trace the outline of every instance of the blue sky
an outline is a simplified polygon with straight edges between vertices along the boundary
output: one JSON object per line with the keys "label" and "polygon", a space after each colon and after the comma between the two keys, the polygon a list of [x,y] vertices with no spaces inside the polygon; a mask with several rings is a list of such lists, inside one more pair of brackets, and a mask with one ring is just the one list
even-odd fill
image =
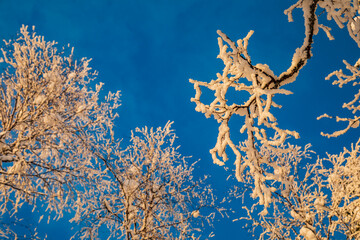
{"label": "blue sky", "polygon": [[[215,120],[206,118],[201,114],[194,111],[195,105],[189,101],[195,92],[189,78],[210,82],[223,67],[222,61],[216,58],[218,51],[216,30],[220,29],[234,40],[244,37],[250,29],[256,31],[250,40],[249,52],[254,63],[267,63],[277,75],[290,65],[293,52],[303,41],[303,23],[300,12],[296,10],[293,24],[288,22],[283,12],[293,1],[275,0],[271,1],[257,0],[116,0],[64,0],[60,1],[44,0],[0,0],[0,39],[15,38],[22,24],[36,27],[36,31],[50,41],[55,40],[61,46],[69,44],[75,47],[75,57],[80,58],[85,57],[93,59],[91,66],[100,73],[97,80],[105,83],[104,92],[122,90],[122,105],[119,110],[119,117],[116,122],[117,137],[127,139],[132,128],[144,126],[162,126],[169,120],[174,121],[174,128],[179,138],[180,151],[183,155],[192,156],[194,160],[201,159],[196,174],[212,174],[212,184],[220,192],[230,185],[225,179],[234,167],[230,159],[227,165],[230,169],[227,173],[220,167],[213,165],[208,151],[215,144],[218,126]],[[343,66],[342,58],[353,64],[359,54],[359,49],[347,34],[346,29],[340,30],[332,24],[336,41],[329,41],[322,31],[315,39],[313,52],[314,56],[302,71],[297,81],[287,88],[295,93],[290,96],[282,96],[274,100],[284,108],[276,112],[280,126],[292,130],[297,130],[302,138],[295,143],[302,145],[311,142],[315,151],[322,155],[326,152],[335,153],[356,140],[356,130],[338,139],[326,139],[320,136],[321,131],[330,132],[341,127],[328,120],[316,121],[316,117],[325,112],[332,114],[347,114],[340,109],[344,101],[351,99],[351,89],[347,88],[340,90],[324,79],[327,74]],[[253,239],[242,227],[244,222],[233,223],[229,220],[220,220],[213,231],[216,235],[215,239]],[[70,235],[69,225],[61,221],[41,228],[47,232],[48,239],[67,239]],[[233,122],[234,127],[240,127],[239,123]],[[235,208],[241,209],[240,200]],[[242,137],[235,134],[239,141]],[[240,217],[240,211],[234,218]]]}

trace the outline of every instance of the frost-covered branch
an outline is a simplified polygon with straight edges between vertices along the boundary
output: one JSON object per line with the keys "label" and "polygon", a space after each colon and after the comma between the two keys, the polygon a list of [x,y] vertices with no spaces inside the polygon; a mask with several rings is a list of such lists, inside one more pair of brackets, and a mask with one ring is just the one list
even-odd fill
{"label": "frost-covered branch", "polygon": [[[196,111],[204,113],[206,117],[213,116],[220,124],[217,142],[214,148],[210,150],[215,164],[223,165],[228,159],[226,149],[228,145],[236,156],[236,176],[239,181],[244,181],[244,171],[248,171],[254,177],[256,185],[254,193],[262,199],[266,199],[270,189],[265,185],[263,178],[267,176],[262,166],[267,164],[260,156],[257,146],[275,147],[281,145],[288,136],[299,137],[297,132],[283,129],[279,127],[276,119],[272,112],[272,107],[281,107],[272,100],[278,94],[292,94],[281,87],[294,81],[300,70],[311,56],[311,48],[313,37],[317,32],[316,26],[317,22],[316,13],[317,1],[306,0],[299,2],[296,6],[303,9],[305,22],[305,37],[303,45],[296,50],[290,68],[277,77],[267,64],[253,64],[247,50],[249,39],[253,33],[252,31],[243,39],[233,42],[225,34],[220,31],[218,40],[220,52],[218,56],[224,63],[223,74],[217,73],[217,79],[208,83],[190,79],[196,91],[196,96],[190,100],[196,103]],[[229,121],[234,116],[241,116],[244,120],[239,132],[247,134],[247,139],[239,147],[235,145],[230,137]],[[249,95],[249,98],[242,103],[235,103],[228,105],[226,95],[230,88],[234,89],[238,94]],[[215,99],[208,105],[201,102],[201,86],[214,91]],[[267,201],[262,202],[267,205]],[[288,15],[292,10],[290,9]]]}
{"label": "frost-covered branch", "polygon": [[[244,207],[248,215],[239,219],[250,221],[252,227],[251,231],[259,234],[259,239],[296,239],[301,236],[308,240],[322,239],[316,236],[322,236],[319,232],[326,232],[327,228],[321,224],[326,215],[316,210],[319,208],[316,204],[323,203],[323,197],[322,186],[318,184],[320,179],[317,173],[319,167],[318,163],[307,167],[306,173],[302,174],[300,170],[305,159],[310,157],[309,145],[303,150],[299,147],[288,144],[289,145],[282,145],[276,148],[269,148],[261,147],[260,154],[263,158],[267,158],[271,162],[276,163],[277,168],[273,169],[272,174],[269,173],[267,179],[263,180],[267,186],[273,190],[269,192],[271,199],[266,209],[261,201],[255,203],[251,208]],[[270,168],[266,171],[270,172]]]}
{"label": "frost-covered branch", "polygon": [[[292,13],[297,7],[303,11],[304,23],[305,27],[303,43],[294,53],[290,67],[277,77],[267,64],[253,64],[247,49],[249,40],[254,31],[250,31],[246,37],[234,43],[230,38],[220,31],[218,40],[220,52],[218,56],[225,64],[222,74],[217,73],[217,79],[209,82],[203,82],[190,79],[196,91],[195,97],[190,100],[196,103],[196,111],[201,112],[208,118],[212,116],[220,123],[217,141],[214,148],[210,150],[214,163],[222,166],[228,159],[226,148],[230,148],[236,157],[235,163],[236,167],[235,175],[239,181],[243,181],[246,174],[251,175],[258,186],[254,188],[260,190],[256,193],[260,199],[264,198],[269,189],[265,184],[263,179],[267,176],[265,168],[268,163],[262,159],[259,153],[259,147],[263,146],[269,148],[276,147],[282,144],[289,136],[300,137],[297,132],[280,128],[273,113],[273,107],[282,107],[275,103],[274,99],[277,94],[292,94],[282,86],[295,81],[300,71],[312,56],[311,50],[314,39],[321,27],[331,38],[330,28],[319,23],[317,11],[323,9],[327,14],[329,20],[334,19],[340,28],[344,23],[355,24],[354,19],[359,7],[357,1],[336,1],[300,0],[284,12],[292,22]],[[240,126],[240,133],[245,133],[248,137],[238,147],[230,137],[229,121],[234,115],[244,119]],[[229,89],[233,89],[240,96],[250,96],[242,103],[236,103],[228,104],[227,94]],[[202,88],[206,88],[214,92],[215,99],[208,105],[200,100],[202,93]],[[356,127],[356,118],[348,127]]]}
{"label": "frost-covered branch", "polygon": [[[220,52],[218,56],[223,62],[225,66],[222,73],[217,73],[217,79],[209,82],[190,80],[196,92],[195,97],[190,100],[196,103],[196,111],[201,112],[208,118],[213,116],[220,124],[217,141],[214,148],[210,150],[214,163],[222,165],[229,159],[227,147],[236,155],[235,163],[236,167],[235,174],[238,180],[243,182],[252,189],[251,196],[255,199],[255,203],[251,208],[245,207],[248,215],[245,219],[250,220],[254,231],[260,227],[260,239],[332,239],[336,233],[350,239],[359,239],[357,200],[358,196],[354,186],[359,184],[356,162],[358,158],[358,143],[351,149],[324,159],[319,158],[315,163],[304,163],[303,159],[307,158],[309,151],[307,147],[303,150],[284,142],[291,136],[298,138],[298,133],[280,128],[273,113],[273,107],[281,107],[273,101],[277,94],[292,94],[283,87],[295,81],[300,71],[312,56],[311,48],[315,37],[321,28],[330,40],[334,39],[331,33],[331,28],[322,23],[321,15],[326,14],[327,20],[333,20],[341,29],[347,24],[348,31],[353,40],[360,46],[360,31],[359,2],[355,0],[299,0],[284,12],[292,22],[292,14],[295,9],[302,9],[305,29],[303,44],[294,52],[290,66],[277,77],[267,64],[254,64],[247,49],[249,40],[254,31],[250,31],[246,37],[235,42],[218,30]],[[336,120],[348,122],[348,126],[343,130],[330,134],[322,134],[329,137],[341,135],[350,129],[359,127],[359,116],[355,115],[359,109],[359,91],[351,102],[342,105],[353,112],[354,118],[344,118],[336,117]],[[329,75],[328,79],[335,76],[339,79],[333,83],[341,86],[349,82],[358,85],[360,59],[354,66],[344,62],[351,74],[347,75],[340,70]],[[242,119],[239,126],[240,132],[248,136],[238,145],[231,140],[229,122],[233,116],[237,116],[236,121]],[[209,105],[200,99],[204,88],[213,91],[215,97]],[[229,103],[227,95],[230,89],[238,96],[248,96],[244,102]],[[298,171],[300,167],[305,167],[305,171]],[[320,117],[332,117],[325,114]],[[336,183],[332,178],[336,175]]]}
{"label": "frost-covered branch", "polygon": [[73,54],[73,49],[57,50],[55,42],[48,42],[34,32],[29,33],[27,26],[22,26],[18,39],[5,41],[5,45],[2,49],[3,58],[1,63],[5,69],[0,78],[0,213],[15,212],[26,201],[34,204],[39,201],[47,210],[55,211],[60,218],[64,208],[71,202],[81,198],[81,188],[92,192],[96,187],[96,181],[101,173],[94,151],[99,142],[106,144],[111,142],[113,120],[116,116],[112,111],[119,106],[119,93],[109,93],[106,102],[99,103],[99,95],[102,84],[97,84],[93,90],[90,85],[97,73],[92,72],[89,64],[90,60],[84,58],[79,61],[75,60]]}
{"label": "frost-covered branch", "polygon": [[[261,154],[270,158],[284,166],[285,172],[279,172],[279,168],[274,171],[273,177],[266,179],[266,183],[274,189],[272,193],[272,200],[268,208],[264,208],[260,202],[255,203],[251,208],[244,207],[248,215],[239,219],[250,221],[252,231],[259,234],[259,239],[300,239],[311,240],[334,239],[358,239],[360,235],[360,193],[359,188],[360,164],[360,140],[349,149],[345,149],[339,154],[328,155],[324,159],[319,159],[312,165],[303,161],[310,156],[308,148],[302,149],[289,145],[280,147],[289,150],[283,155],[279,149],[261,149]],[[300,169],[305,166],[305,173]]]}
{"label": "frost-covered branch", "polygon": [[[337,122],[341,121],[342,122],[348,122],[347,127],[341,130],[336,131],[331,134],[320,133],[324,136],[329,137],[336,137],[346,133],[346,132],[352,128],[356,128],[359,126],[360,116],[355,115],[360,109],[359,99],[360,95],[360,90],[357,91],[359,92],[355,94],[353,100],[347,103],[344,103],[342,107],[347,109],[351,111],[354,116],[351,118],[342,118],[337,116],[335,117]],[[343,61],[350,73],[349,75],[345,74],[341,69],[333,72],[326,77],[326,81],[327,80],[334,76],[338,79],[333,81],[332,85],[338,85],[341,89],[345,84],[352,83],[354,87],[359,85],[360,72],[359,68],[360,64],[360,58],[354,65],[350,65],[347,61]],[[319,115],[318,119],[325,118],[335,118],[326,114],[324,114],[320,116]]]}
{"label": "frost-covered branch", "polygon": [[181,156],[177,151],[178,147],[174,145],[176,136],[170,128],[172,123],[167,123],[165,127],[155,130],[146,128],[138,129],[131,136],[130,145],[122,151],[118,145],[113,147],[110,158],[106,159],[108,172],[107,179],[105,176],[103,185],[108,187],[94,196],[90,196],[86,208],[79,208],[77,214],[73,220],[81,222],[84,227],[79,234],[81,239],[92,239],[96,237],[100,228],[106,226],[109,231],[109,238],[124,239],[198,239],[205,234],[203,230],[203,224],[211,224],[216,210],[222,212],[210,187],[204,184],[204,180],[194,180],[192,175],[194,164],[188,164],[188,159]]}

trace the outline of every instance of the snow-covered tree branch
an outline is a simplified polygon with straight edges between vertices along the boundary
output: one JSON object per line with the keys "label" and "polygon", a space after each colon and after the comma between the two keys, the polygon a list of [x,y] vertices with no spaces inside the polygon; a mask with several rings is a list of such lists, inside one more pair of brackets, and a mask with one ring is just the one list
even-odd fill
{"label": "snow-covered tree branch", "polygon": [[[305,29],[303,44],[295,50],[290,67],[276,76],[267,64],[253,63],[247,48],[253,31],[249,32],[246,37],[235,42],[218,30],[219,58],[223,61],[225,66],[222,72],[217,74],[217,79],[209,82],[205,82],[189,79],[196,91],[195,97],[190,100],[196,103],[196,111],[203,113],[207,118],[214,117],[220,124],[217,140],[214,148],[210,150],[214,163],[224,165],[229,158],[227,148],[231,149],[235,156],[235,175],[238,180],[250,186],[252,190],[251,196],[258,201],[251,207],[245,206],[248,216],[241,219],[250,220],[254,229],[261,227],[259,239],[331,239],[335,236],[341,235],[349,239],[358,239],[360,232],[358,225],[358,195],[354,185],[359,186],[357,166],[359,142],[349,150],[345,149],[342,153],[318,159],[315,163],[306,163],[305,158],[314,157],[308,146],[303,150],[285,142],[289,137],[300,138],[299,134],[293,130],[282,129],[274,115],[273,108],[281,108],[274,101],[277,94],[293,94],[284,87],[296,80],[301,70],[312,56],[311,50],[320,28],[324,31],[330,40],[334,39],[331,33],[331,28],[325,23],[320,23],[322,14],[326,14],[327,20],[334,20],[338,27],[343,28],[346,24],[350,37],[360,46],[359,29],[359,2],[355,0],[299,0],[284,12],[292,22],[292,13],[297,9],[302,9]],[[358,109],[359,93],[342,107],[350,110],[354,116],[349,118],[335,117],[337,121],[344,121],[349,124],[345,129],[329,134],[322,134],[328,137],[340,136],[352,128],[358,128],[360,117],[356,115]],[[343,61],[351,74],[346,74],[341,70],[331,73],[327,78],[337,77],[334,83],[340,87],[351,82],[357,87],[359,75],[359,61],[353,65]],[[238,116],[235,121],[244,120],[239,125],[240,132],[246,136],[244,140],[238,144],[233,142],[229,122],[234,116]],[[228,104],[227,94],[230,89],[235,90],[237,96],[249,96],[244,102]],[[204,87],[214,92],[215,99],[208,104],[200,100]],[[299,171],[299,166],[306,167],[305,171]],[[319,118],[332,116],[325,114]]]}
{"label": "snow-covered tree branch", "polygon": [[[360,89],[354,96],[354,98],[349,102],[343,104],[343,108],[350,110],[354,116],[351,118],[338,117],[338,116],[334,117],[327,115],[329,114],[324,114],[318,117],[318,119],[325,118],[335,118],[337,122],[341,121],[342,122],[347,122],[348,124],[346,128],[337,131],[331,134],[321,133],[324,136],[329,137],[336,137],[346,133],[351,128],[356,128],[359,126],[359,122],[360,116],[355,115],[359,109],[360,111],[360,105],[358,105],[360,94]],[[342,70],[338,70],[333,72],[326,77],[327,81],[328,80],[335,75],[338,79],[333,81],[333,85],[337,85],[341,88],[346,84],[352,82],[353,86],[356,86],[360,83],[358,82],[360,75],[359,67],[360,65],[360,58],[352,67],[348,62],[344,60],[344,63],[351,74],[347,76]]]}
{"label": "snow-covered tree branch", "polygon": [[223,209],[219,208],[215,197],[210,186],[205,185],[204,179],[197,180],[193,179],[194,164],[188,164],[188,158],[183,157],[177,152],[178,148],[174,143],[176,136],[170,128],[172,123],[168,122],[163,128],[155,130],[146,128],[138,129],[132,133],[130,144],[126,149],[120,150],[120,146],[114,146],[108,159],[102,159],[106,162],[108,176],[104,179],[103,190],[98,192],[96,196],[90,195],[85,208],[79,208],[77,214],[73,220],[81,222],[84,227],[79,234],[82,239],[93,238],[97,237],[99,229],[103,226],[107,226],[109,233],[109,238],[124,239],[196,239],[205,234],[203,230],[204,224],[211,225],[216,212],[222,213]]}
{"label": "snow-covered tree branch", "polygon": [[38,198],[49,211],[55,211],[61,218],[63,209],[68,203],[81,197],[80,190],[84,188],[88,191],[96,188],[96,179],[101,175],[94,149],[99,143],[107,144],[111,142],[114,115],[113,110],[119,106],[119,93],[109,93],[106,101],[99,104],[99,94],[102,84],[97,84],[94,90],[89,85],[96,75],[89,66],[90,60],[84,58],[78,61],[73,58],[73,49],[57,50],[55,42],[48,42],[34,32],[29,33],[27,27],[23,26],[20,31],[19,37],[15,40],[5,41],[5,45],[2,49],[2,64],[5,69],[0,79],[0,213],[15,212],[25,202],[35,204]]}
{"label": "snow-covered tree branch", "polygon": [[[55,42],[48,42],[34,32],[23,26],[17,39],[6,41],[2,51],[1,64],[5,67],[0,79],[0,214],[15,216],[20,207],[25,203],[47,210],[48,222],[52,213],[58,220],[66,210],[75,214],[71,221],[82,225],[82,230],[75,236],[84,239],[97,239],[99,231],[108,228],[109,238],[144,239],[198,239],[206,236],[202,229],[205,225],[211,225],[216,213],[220,215],[227,212],[220,207],[211,187],[205,184],[206,177],[198,180],[193,179],[194,164],[189,164],[188,159],[179,154],[174,143],[176,136],[170,128],[171,122],[156,130],[146,128],[138,129],[133,133],[128,147],[123,148],[120,140],[116,139],[113,129],[114,121],[117,115],[114,110],[119,106],[120,92],[109,93],[104,102],[99,101],[102,82],[92,87],[92,82],[98,74],[90,69],[89,59],[74,60],[73,49],[64,48],[58,51]],[[5,238],[21,238],[8,224],[2,224],[0,235]],[[32,235],[33,239],[38,237],[36,230]]]}

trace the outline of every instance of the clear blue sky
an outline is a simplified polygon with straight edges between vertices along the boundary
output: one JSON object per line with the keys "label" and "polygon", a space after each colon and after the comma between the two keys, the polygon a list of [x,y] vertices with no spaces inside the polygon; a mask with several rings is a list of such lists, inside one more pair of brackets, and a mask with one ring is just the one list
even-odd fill
{"label": "clear blue sky", "polygon": [[[201,114],[194,111],[195,105],[189,101],[194,95],[193,85],[188,82],[189,78],[210,82],[223,67],[222,61],[216,58],[218,51],[216,30],[220,29],[234,40],[246,36],[249,30],[256,31],[250,41],[249,51],[254,63],[267,63],[277,75],[290,65],[293,52],[303,41],[303,21],[300,14],[295,14],[295,23],[288,23],[283,11],[295,1],[274,0],[270,1],[259,0],[82,0],[0,0],[0,39],[15,38],[22,24],[36,27],[36,31],[47,40],[56,40],[60,46],[69,44],[75,47],[75,56],[92,58],[92,68],[100,72],[97,80],[105,83],[105,93],[110,90],[122,90],[122,104],[116,124],[117,137],[126,139],[132,129],[146,125],[156,127],[164,124],[169,120],[174,121],[174,127],[179,138],[180,152],[184,155],[192,155],[194,160],[201,159],[196,175],[211,174],[214,187],[220,192],[230,184],[225,178],[234,169],[231,160],[227,164],[230,169],[227,173],[220,167],[213,165],[208,151],[215,144],[218,126],[215,120],[206,118]],[[355,131],[340,138],[328,140],[320,136],[320,131],[330,132],[341,127],[328,120],[316,121],[316,117],[325,112],[330,114],[347,112],[339,112],[344,101],[351,99],[350,89],[339,90],[324,79],[327,74],[343,66],[342,58],[353,64],[360,51],[347,34],[346,29],[338,30],[333,24],[335,41],[327,40],[324,33],[320,33],[315,39],[314,56],[302,71],[297,81],[287,88],[295,93],[290,96],[279,97],[274,101],[284,106],[277,114],[280,126],[300,133],[301,137],[296,143],[300,145],[310,142],[320,154],[337,152],[354,141],[359,132]],[[253,239],[242,227],[244,222],[233,223],[229,220],[222,220],[214,226],[215,239]],[[46,231],[49,239],[67,239],[71,235],[68,224],[61,221],[47,226],[43,225],[40,231]],[[240,200],[235,208],[241,209]],[[238,217],[243,212],[239,212],[234,218]]]}

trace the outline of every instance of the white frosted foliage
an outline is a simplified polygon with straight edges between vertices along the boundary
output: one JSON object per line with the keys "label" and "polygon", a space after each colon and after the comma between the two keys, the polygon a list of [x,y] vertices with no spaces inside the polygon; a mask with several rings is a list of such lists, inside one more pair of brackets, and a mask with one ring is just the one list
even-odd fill
{"label": "white frosted foliage", "polygon": [[198,239],[202,236],[197,229],[204,227],[203,222],[211,224],[216,212],[220,213],[224,210],[219,207],[211,188],[204,183],[204,179],[194,180],[192,174],[195,163],[189,164],[189,159],[181,156],[177,151],[178,147],[174,143],[176,135],[170,128],[172,123],[168,122],[163,128],[138,128],[132,133],[129,146],[121,151],[119,143],[111,147],[111,158],[101,157],[107,167],[107,174],[104,178],[104,191],[99,192],[94,196],[90,195],[87,205],[78,209],[77,217],[72,220],[85,224],[77,237],[81,239],[94,238],[98,237],[98,230],[105,225],[108,229],[109,238],[122,239],[186,239],[190,236],[194,239]]}
{"label": "white frosted foliage", "polygon": [[[292,15],[294,11],[302,11],[304,26],[304,38],[301,45],[295,49],[288,68],[283,70],[277,77],[268,64],[254,62],[248,51],[249,40],[255,31],[250,31],[244,38],[233,42],[224,32],[218,31],[219,58],[225,64],[222,72],[217,74],[215,79],[207,82],[190,79],[195,88],[195,96],[190,100],[196,104],[195,110],[204,114],[206,118],[212,117],[219,123],[218,134],[215,146],[210,152],[214,163],[223,166],[231,157],[235,161],[235,177],[250,190],[250,195],[254,200],[254,205],[244,206],[247,215],[240,218],[250,221],[252,231],[259,234],[258,239],[298,239],[313,240],[334,239],[339,236],[343,239],[360,239],[360,215],[359,188],[360,184],[359,157],[359,141],[349,149],[345,148],[341,153],[322,158],[316,157],[309,144],[302,148],[287,143],[287,139],[300,137],[296,131],[284,129],[278,123],[273,109],[282,107],[274,102],[279,94],[288,95],[293,93],[285,89],[287,85],[297,80],[301,70],[312,56],[313,44],[321,29],[331,41],[335,39],[328,21],[332,21],[340,28],[344,28],[357,45],[360,46],[360,12],[358,0],[297,0],[284,12],[291,23],[294,19]],[[328,118],[347,123],[346,127],[330,134],[320,133],[327,137],[339,137],[360,126],[360,91],[357,91],[351,101],[344,103],[343,108],[351,112],[350,117],[332,116],[326,113],[320,116],[318,120]],[[350,82],[356,89],[360,83],[360,59],[353,64],[344,61],[347,70],[336,70],[325,79],[334,79],[333,84],[342,87]],[[201,98],[203,88],[214,92],[214,98],[207,102]],[[239,131],[244,137],[240,139],[239,143],[235,143],[231,133]],[[231,88],[231,99],[246,99],[242,102],[229,102],[228,92]],[[235,153],[232,157],[228,156],[229,152]]]}
{"label": "white frosted foliage", "polygon": [[[90,60],[84,58],[79,61],[74,59],[73,49],[57,49],[55,42],[46,41],[34,32],[29,32],[27,27],[23,26],[17,39],[5,41],[5,45],[1,50],[3,56],[1,65],[4,70],[0,77],[0,210],[2,214],[8,213],[13,214],[26,202],[35,205],[39,204],[49,211],[55,214],[55,218],[61,218],[64,210],[68,211],[70,203],[74,203],[81,198],[80,190],[93,191],[98,188],[96,180],[101,174],[100,168],[97,164],[94,146],[105,141],[106,136],[110,136],[115,115],[111,112],[119,106],[119,93],[115,93],[105,102],[98,102],[100,88],[92,91],[90,84],[96,75],[89,66]],[[11,240],[17,236],[7,231]],[[77,110],[82,108],[81,115]]]}

